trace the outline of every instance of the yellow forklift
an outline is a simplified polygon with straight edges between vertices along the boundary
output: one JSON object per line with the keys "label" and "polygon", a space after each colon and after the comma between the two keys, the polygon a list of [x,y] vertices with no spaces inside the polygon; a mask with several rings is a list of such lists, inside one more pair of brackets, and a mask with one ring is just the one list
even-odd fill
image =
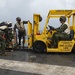
{"label": "yellow forklift", "polygon": [[[39,52],[45,52],[43,51],[48,52],[70,52],[75,51],[74,47],[75,49],[74,44],[75,46],[75,10],[50,10],[47,16],[47,17],[44,29],[41,34],[39,28],[39,23],[40,23],[42,19],[40,15],[41,14],[34,14],[33,17],[33,25],[32,27],[32,23],[28,22],[28,46],[29,50],[31,48],[33,48],[34,51]],[[53,48],[51,47],[52,43],[52,39],[51,39],[53,35],[56,31],[55,30],[51,30],[52,27],[50,25],[51,28],[49,30],[47,29],[49,21],[51,18],[60,18],[60,16],[66,16],[68,24],[69,25],[70,25],[70,31],[73,31],[69,34],[70,36],[70,38],[66,40],[62,40],[58,42],[58,44],[57,48]],[[72,24],[71,26],[70,23],[72,20]]]}

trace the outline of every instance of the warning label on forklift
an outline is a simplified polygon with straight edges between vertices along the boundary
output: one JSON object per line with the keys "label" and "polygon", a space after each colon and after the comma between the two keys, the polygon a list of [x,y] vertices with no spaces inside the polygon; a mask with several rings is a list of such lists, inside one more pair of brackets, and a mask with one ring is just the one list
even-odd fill
{"label": "warning label on forklift", "polygon": [[72,50],[74,43],[71,41],[61,41],[59,44],[59,50],[69,52]]}

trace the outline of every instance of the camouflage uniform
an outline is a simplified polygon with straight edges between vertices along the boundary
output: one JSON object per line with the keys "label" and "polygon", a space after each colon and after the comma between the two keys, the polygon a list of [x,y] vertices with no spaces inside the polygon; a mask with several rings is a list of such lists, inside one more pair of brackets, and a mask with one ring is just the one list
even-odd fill
{"label": "camouflage uniform", "polygon": [[6,46],[5,40],[0,33],[0,42],[1,48],[0,46],[1,52],[1,54],[5,54],[6,50],[5,48]]}
{"label": "camouflage uniform", "polygon": [[26,25],[28,21],[22,21],[24,22],[20,22],[20,24],[17,22],[14,27],[15,32],[17,27],[18,31],[18,35],[19,39],[19,45],[21,45],[21,39],[23,36],[23,47],[25,42],[26,31],[24,25],[25,23]]}
{"label": "camouflage uniform", "polygon": [[66,19],[63,24],[58,28],[56,28],[56,32],[57,30],[56,34],[55,32],[52,38],[53,42],[53,46],[54,44],[57,48],[58,45],[58,42],[61,40],[65,40],[69,38],[70,30],[69,26],[66,22],[65,24]]}

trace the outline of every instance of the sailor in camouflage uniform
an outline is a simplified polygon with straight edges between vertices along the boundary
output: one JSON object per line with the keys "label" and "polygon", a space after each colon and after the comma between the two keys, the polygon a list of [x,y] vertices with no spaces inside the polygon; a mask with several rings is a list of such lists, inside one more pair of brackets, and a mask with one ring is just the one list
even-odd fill
{"label": "sailor in camouflage uniform", "polygon": [[19,17],[17,17],[16,20],[17,21],[14,27],[14,29],[15,33],[17,28],[18,29],[18,33],[19,41],[19,45],[21,45],[21,38],[23,38],[23,48],[24,46],[26,33],[26,30],[24,24],[27,24],[29,22],[27,21],[21,21],[21,18]]}
{"label": "sailor in camouflage uniform", "polygon": [[54,46],[57,47],[58,46],[58,42],[61,40],[69,39],[68,38],[69,36],[68,35],[70,34],[70,30],[69,26],[66,22],[66,17],[65,16],[61,16],[59,20],[60,20],[61,26],[58,28],[56,28],[56,32],[57,31],[53,36],[53,38],[52,36]]}

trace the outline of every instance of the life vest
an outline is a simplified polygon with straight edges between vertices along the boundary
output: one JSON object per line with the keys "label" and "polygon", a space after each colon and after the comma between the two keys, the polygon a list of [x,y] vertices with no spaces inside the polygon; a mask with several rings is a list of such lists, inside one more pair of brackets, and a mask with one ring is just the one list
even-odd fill
{"label": "life vest", "polygon": [[68,24],[67,23],[63,23],[67,25],[67,28],[64,32],[68,34],[70,34],[70,29]]}
{"label": "life vest", "polygon": [[21,24],[17,23],[16,24],[17,29],[21,32],[23,32],[25,29],[23,22],[21,22],[19,23]]}

